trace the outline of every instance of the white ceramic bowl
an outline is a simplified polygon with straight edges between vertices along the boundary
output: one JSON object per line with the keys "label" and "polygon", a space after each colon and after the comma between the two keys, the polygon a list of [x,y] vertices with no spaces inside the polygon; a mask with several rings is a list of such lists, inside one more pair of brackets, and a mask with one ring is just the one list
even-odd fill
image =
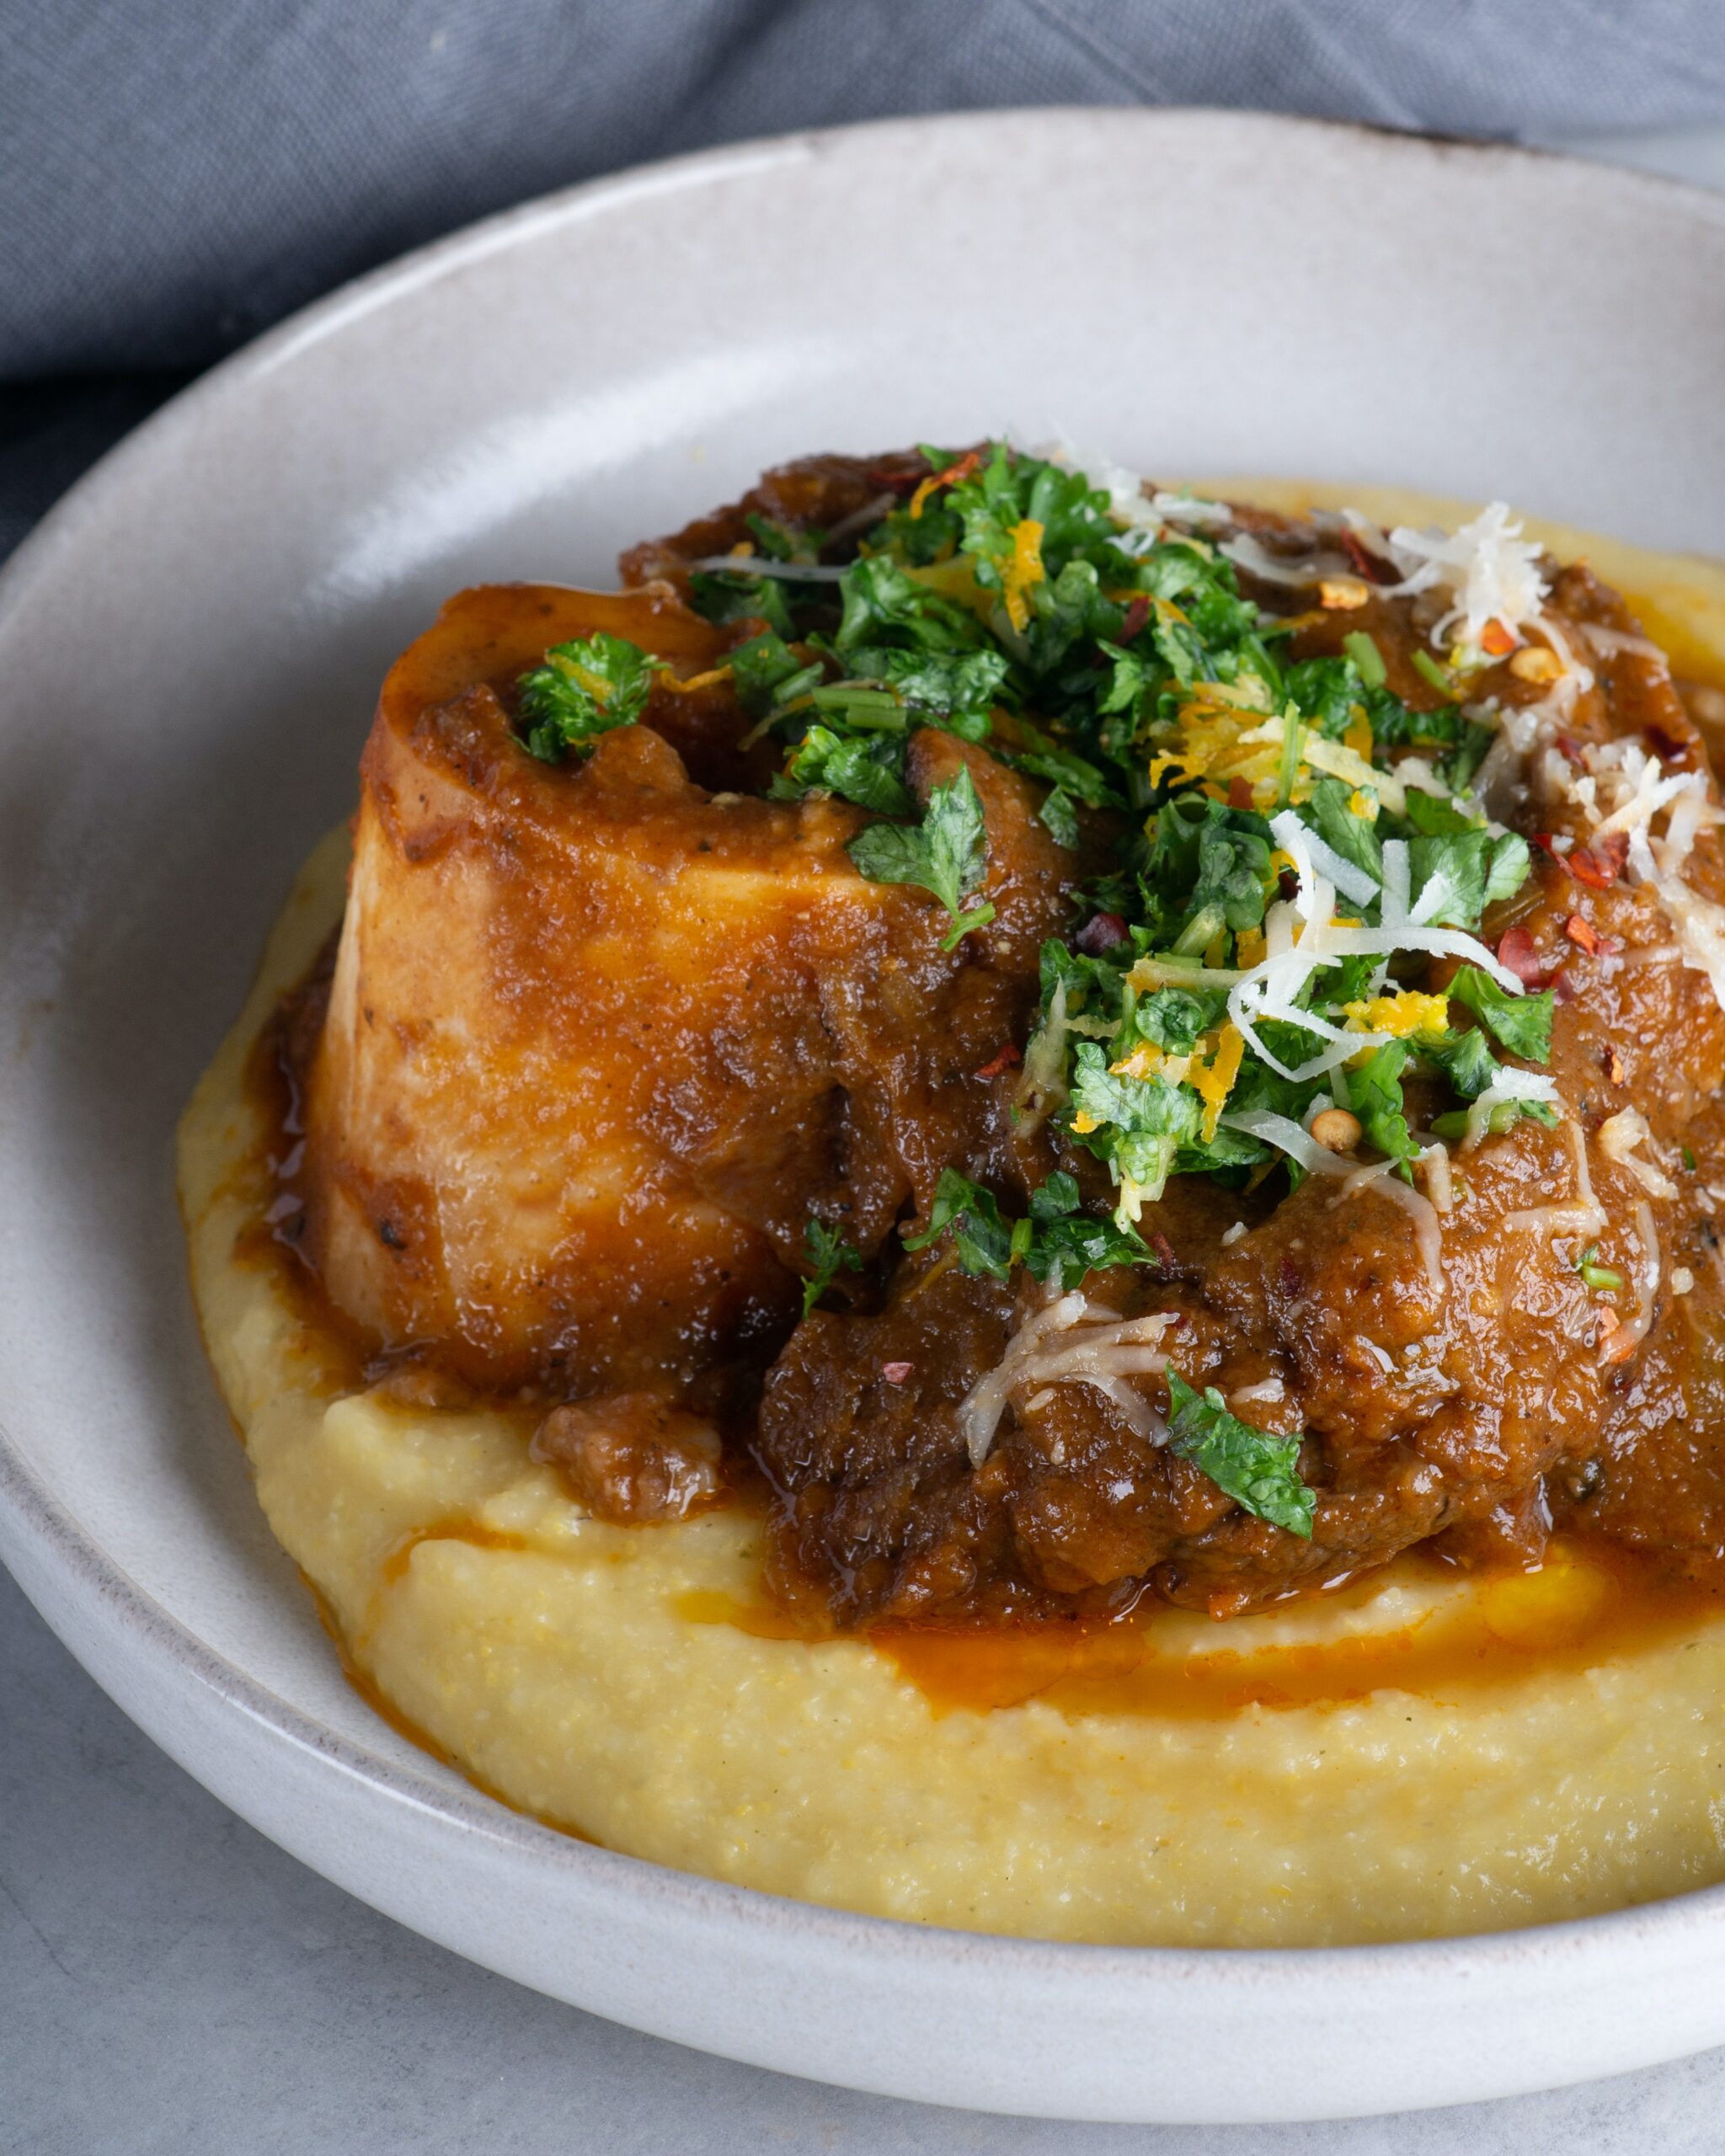
{"label": "white ceramic bowl", "polygon": [[240,1814],[331,1879],[409,1924],[521,1982],[649,2031],[766,2065],[917,2099],[1107,2120],[1263,2121],[1450,2103],[1624,2069],[1725,2039],[1725,1889],[1569,1926],[1407,1947],[1271,1953],[1092,1950],[923,1930],[773,1900],[582,1846],[510,1813],[396,1738],[346,1687],[291,1566],[267,1535],[200,1353],[186,1289],[169,1161],[175,1116],[226,1026],[295,865],[350,803],[356,753],[386,663],[462,583],[520,575],[606,582],[617,547],[732,495],[763,465],[812,449],[1062,432],[1148,471],[1300,472],[1491,495],[1656,545],[1725,552],[1725,201],[1562,160],[1238,115],[1041,111],[889,125],[724,151],[575,190],[461,234],[320,304],[210,376],[118,449],[56,511],[8,570],[0,601],[0,1011],[6,1059],[0,1097],[0,1553],[72,1651],[157,1741]]}

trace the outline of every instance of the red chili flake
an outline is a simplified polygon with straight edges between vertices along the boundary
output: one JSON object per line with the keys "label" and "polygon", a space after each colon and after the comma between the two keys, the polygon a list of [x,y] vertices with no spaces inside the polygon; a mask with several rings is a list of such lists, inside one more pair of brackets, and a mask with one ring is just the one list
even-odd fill
{"label": "red chili flake", "polygon": [[915,1364],[907,1359],[885,1362],[881,1367],[881,1374],[886,1381],[896,1386],[902,1386],[914,1373]]}
{"label": "red chili flake", "polygon": [[1253,796],[1252,782],[1245,777],[1237,776],[1229,780],[1228,806],[1234,810],[1251,810],[1253,806]]}
{"label": "red chili flake", "polygon": [[1140,595],[1133,599],[1128,606],[1119,638],[1122,644],[1130,643],[1144,628],[1151,612],[1151,601],[1147,596]]}
{"label": "red chili flake", "polygon": [[1291,1258],[1284,1255],[1279,1260],[1277,1284],[1282,1294],[1291,1299],[1296,1297],[1300,1294],[1303,1283],[1301,1274]]}
{"label": "red chili flake", "polygon": [[1497,953],[1499,961],[1526,985],[1533,985],[1542,979],[1543,969],[1534,940],[1526,930],[1513,926],[1500,938]]}
{"label": "red chili flake", "polygon": [[1627,860],[1629,841],[1626,833],[1611,833],[1593,848],[1574,847],[1562,859],[1570,875],[1590,888],[1608,890],[1617,880]]}
{"label": "red chili flake", "polygon": [[992,1079],[1022,1065],[1022,1052],[1016,1044],[1009,1042],[1001,1046],[991,1059],[975,1071],[975,1076],[980,1080]]}
{"label": "red chili flake", "polygon": [[1578,914],[1571,914],[1565,921],[1564,932],[1568,940],[1589,955],[1598,955],[1601,947],[1601,940],[1590,924]]}
{"label": "red chili flake", "polygon": [[1673,734],[1656,723],[1646,725],[1642,729],[1643,737],[1654,755],[1662,765],[1686,769],[1694,760],[1693,745],[1690,741]]}
{"label": "red chili flake", "polygon": [[1530,843],[1547,854],[1562,866],[1565,857],[1557,850],[1554,835],[1548,832],[1535,832],[1530,835]]}
{"label": "red chili flake", "polygon": [[1284,901],[1292,902],[1298,894],[1299,882],[1296,872],[1291,867],[1285,867],[1278,871],[1278,889],[1280,898]]}
{"label": "red chili flake", "polygon": [[1100,911],[1092,916],[1075,938],[1076,947],[1087,955],[1098,956],[1114,947],[1127,938],[1128,930],[1124,919],[1112,912]]}
{"label": "red chili flake", "polygon": [[1368,549],[1352,528],[1343,527],[1339,535],[1339,542],[1343,550],[1359,575],[1368,582],[1375,584],[1384,581],[1389,572],[1388,565]]}
{"label": "red chili flake", "polygon": [[1481,634],[1481,647],[1487,654],[1494,657],[1504,657],[1515,648],[1515,640],[1512,633],[1500,620],[1493,618],[1487,621]]}
{"label": "red chili flake", "polygon": [[1621,1085],[1625,1081],[1626,1070],[1622,1058],[1614,1045],[1609,1045],[1602,1053],[1600,1059],[1601,1067],[1609,1081],[1615,1086]]}
{"label": "red chili flake", "polygon": [[1554,737],[1553,744],[1571,766],[1580,767],[1583,762],[1583,750],[1581,744],[1567,734],[1559,734]]}
{"label": "red chili flake", "polygon": [[1577,992],[1567,974],[1567,969],[1560,968],[1552,976],[1546,985],[1553,996],[1555,1004],[1561,1007],[1573,1001]]}
{"label": "red chili flake", "polygon": [[1150,1246],[1155,1253],[1160,1266],[1166,1272],[1172,1273],[1178,1270],[1178,1260],[1173,1247],[1165,1234],[1160,1230],[1153,1230],[1147,1238]]}

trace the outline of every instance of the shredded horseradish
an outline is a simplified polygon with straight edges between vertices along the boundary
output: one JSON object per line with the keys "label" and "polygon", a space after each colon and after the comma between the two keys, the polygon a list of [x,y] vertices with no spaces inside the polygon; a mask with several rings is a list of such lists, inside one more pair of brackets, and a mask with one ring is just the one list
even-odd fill
{"label": "shredded horseradish", "polygon": [[1677,1187],[1653,1161],[1638,1157],[1638,1149],[1652,1140],[1652,1130],[1643,1113],[1632,1107],[1614,1114],[1601,1125],[1596,1135],[1601,1152],[1632,1173],[1652,1197],[1665,1199],[1674,1198],[1679,1194]]}
{"label": "shredded horseradish", "polygon": [[980,1467],[986,1459],[1001,1416],[1014,1392],[1049,1390],[1065,1383],[1082,1383],[1103,1394],[1139,1437],[1160,1444],[1166,1428],[1143,1394],[1125,1381],[1129,1376],[1161,1374],[1168,1360],[1157,1344],[1175,1318],[1168,1312],[1129,1319],[1073,1290],[1047,1303],[1020,1323],[998,1364],[977,1382],[958,1409],[958,1420],[973,1466]]}
{"label": "shredded horseradish", "polygon": [[1571,1232],[1582,1235],[1601,1232],[1610,1223],[1594,1192],[1586,1153],[1585,1139],[1578,1122],[1570,1118],[1563,1124],[1573,1155],[1577,1200],[1572,1204],[1541,1207],[1506,1214],[1503,1225],[1506,1230],[1525,1229],[1549,1235]]}
{"label": "shredded horseradish", "polygon": [[1611,1365],[1626,1359],[1647,1335],[1653,1320],[1662,1270],[1661,1251],[1650,1203],[1644,1198],[1637,1203],[1636,1218],[1639,1251],[1636,1273],[1637,1305],[1635,1319],[1626,1326],[1620,1326],[1605,1335],[1600,1344],[1600,1361]]}
{"label": "shredded horseradish", "polygon": [[1677,953],[1686,966],[1706,975],[1721,1007],[1725,1009],[1725,910],[1696,890],[1682,874],[1700,832],[1725,822],[1702,771],[1667,773],[1639,742],[1621,739],[1575,750],[1577,764],[1548,749],[1539,764],[1540,782],[1589,825],[1589,846],[1616,837],[1628,841],[1625,878],[1632,887],[1650,888],[1677,932]]}

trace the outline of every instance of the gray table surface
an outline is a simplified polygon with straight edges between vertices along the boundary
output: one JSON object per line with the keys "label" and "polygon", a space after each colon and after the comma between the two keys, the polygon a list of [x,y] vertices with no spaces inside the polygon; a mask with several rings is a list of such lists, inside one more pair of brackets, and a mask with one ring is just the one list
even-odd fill
{"label": "gray table surface", "polygon": [[[540,2151],[728,2156],[730,2151],[1065,2156],[1450,2156],[1716,2154],[1725,2146],[1725,2051],[1609,2082],[1467,2109],[1338,2124],[1220,2129],[1088,2126],[978,2116],[825,2089],[705,2057],[584,2015],[478,1969],[353,1901],[247,1828],[167,1759],[105,1699],[0,1573],[0,2150],[6,2156],[537,2156]],[[1562,144],[1725,189],[1725,130]]]}

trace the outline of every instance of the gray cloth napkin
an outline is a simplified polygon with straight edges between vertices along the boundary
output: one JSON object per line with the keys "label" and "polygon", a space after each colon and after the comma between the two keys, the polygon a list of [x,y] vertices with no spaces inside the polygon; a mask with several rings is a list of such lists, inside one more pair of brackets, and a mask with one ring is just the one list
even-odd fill
{"label": "gray cloth napkin", "polygon": [[1696,124],[1725,118],[1725,13],[1719,0],[0,0],[0,547],[15,540],[84,462],[179,382],[323,291],[412,245],[527,195],[637,162],[732,139],[892,114],[1049,103],[1199,104],[1270,108],[1445,132],[1498,135]]}

